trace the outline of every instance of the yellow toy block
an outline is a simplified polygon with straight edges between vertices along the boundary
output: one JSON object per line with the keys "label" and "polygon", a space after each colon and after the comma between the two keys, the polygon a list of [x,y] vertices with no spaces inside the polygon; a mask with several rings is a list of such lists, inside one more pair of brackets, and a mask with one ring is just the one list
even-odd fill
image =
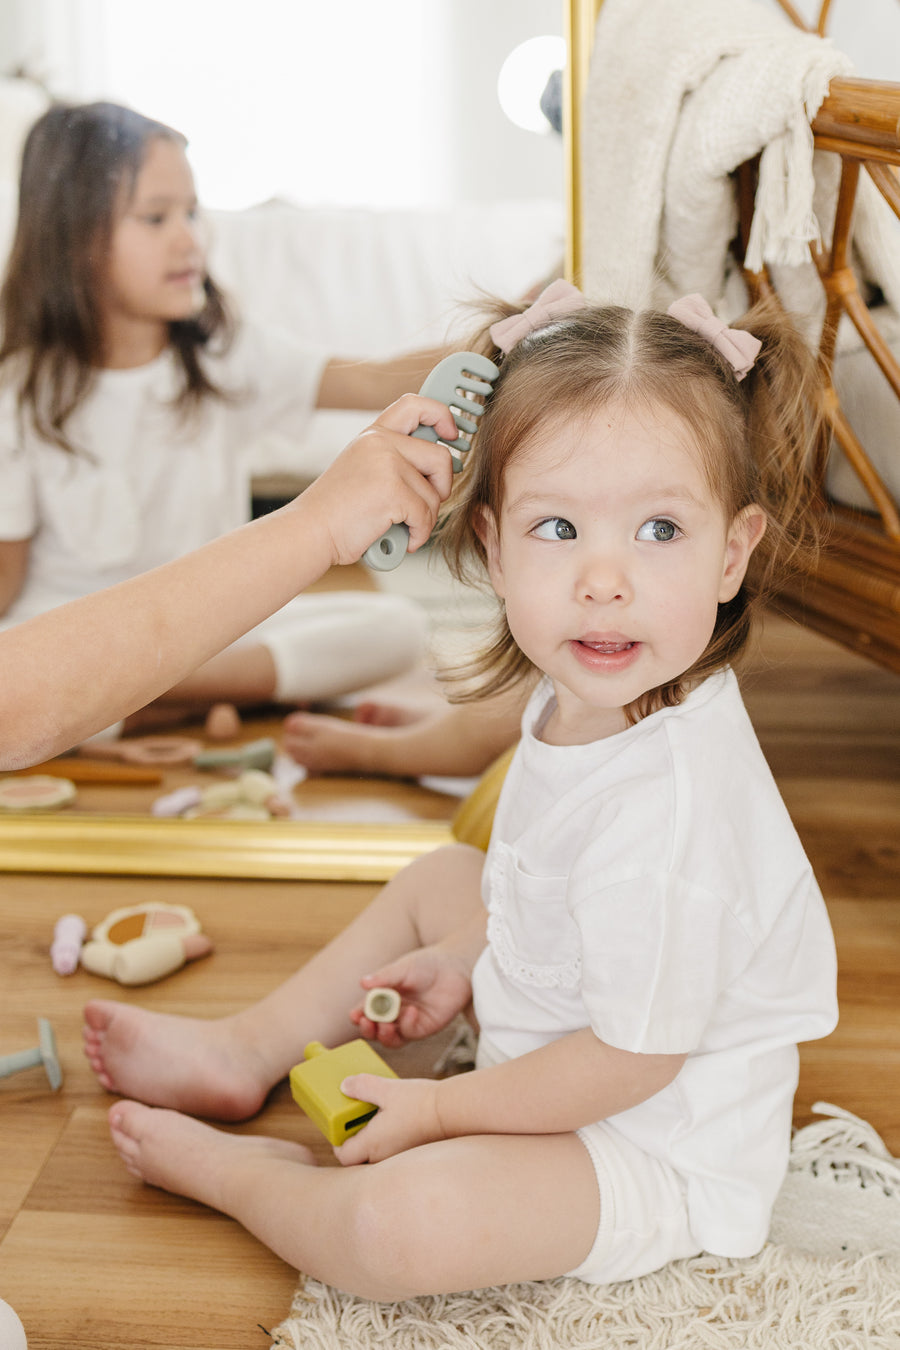
{"label": "yellow toy block", "polygon": [[317,1042],[310,1042],[304,1049],[304,1061],[290,1069],[289,1081],[293,1098],[333,1146],[338,1146],[364,1126],[378,1111],[373,1105],[347,1096],[340,1090],[340,1083],[351,1074],[368,1073],[395,1079],[397,1075],[365,1040],[357,1039],[329,1050]]}

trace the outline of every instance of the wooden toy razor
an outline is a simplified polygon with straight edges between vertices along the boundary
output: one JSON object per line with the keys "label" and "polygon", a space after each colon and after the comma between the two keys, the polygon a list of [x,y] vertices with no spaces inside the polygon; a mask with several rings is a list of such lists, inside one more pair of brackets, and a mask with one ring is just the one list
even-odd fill
{"label": "wooden toy razor", "polygon": [[366,1040],[357,1039],[329,1050],[317,1042],[310,1042],[304,1049],[304,1060],[290,1070],[289,1081],[293,1098],[333,1146],[338,1146],[362,1128],[377,1113],[377,1108],[371,1104],[346,1096],[340,1089],[340,1083],[351,1074],[368,1073],[389,1078],[398,1077]]}
{"label": "wooden toy razor", "polygon": [[[472,352],[459,352],[443,358],[427,376],[420,390],[420,394],[447,404],[454,417],[459,435],[454,442],[442,442],[432,427],[421,425],[411,434],[415,437],[445,444],[451,450],[454,474],[462,470],[464,454],[469,450],[471,437],[477,429],[476,419],[484,412],[484,404],[466,396],[474,394],[486,397],[491,393],[491,383],[499,374],[498,367],[488,358]],[[403,522],[394,525],[369,547],[363,556],[366,563],[375,570],[394,570],[402,561],[408,549],[409,529]]]}

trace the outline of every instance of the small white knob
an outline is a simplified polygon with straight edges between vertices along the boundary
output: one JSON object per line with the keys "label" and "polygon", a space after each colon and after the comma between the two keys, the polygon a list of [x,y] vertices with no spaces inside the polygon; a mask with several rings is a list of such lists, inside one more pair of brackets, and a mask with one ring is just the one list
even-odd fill
{"label": "small white knob", "polygon": [[376,1022],[392,1022],[396,1020],[399,1014],[401,1006],[401,997],[395,989],[383,987],[377,987],[369,991],[365,999],[364,1010],[365,1016],[370,1020]]}

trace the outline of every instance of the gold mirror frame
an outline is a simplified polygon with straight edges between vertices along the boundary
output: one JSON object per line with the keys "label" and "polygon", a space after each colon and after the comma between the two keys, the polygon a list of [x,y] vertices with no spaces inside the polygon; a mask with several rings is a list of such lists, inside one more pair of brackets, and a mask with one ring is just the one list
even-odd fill
{"label": "gold mirror frame", "polygon": [[427,821],[401,824],[274,821],[165,820],[149,817],[23,814],[0,819],[0,871],[166,876],[383,882],[418,856],[453,840],[449,822]]}
{"label": "gold mirror frame", "polygon": [[564,27],[568,56],[564,80],[564,105],[563,118],[566,212],[567,228],[565,270],[567,279],[578,285],[581,279],[582,251],[581,179],[580,154],[582,131],[582,110],[588,78],[595,28],[602,0],[564,0]]}
{"label": "gold mirror frame", "polygon": [[[427,821],[396,824],[268,821],[164,820],[144,817],[34,814],[0,817],[0,872],[15,872],[382,882],[415,858],[453,840],[450,822]],[[568,279],[578,282],[581,256],[581,221],[579,153],[582,103],[587,81],[595,24],[602,0],[562,0],[568,55],[564,84],[565,185],[567,228],[565,269]]]}

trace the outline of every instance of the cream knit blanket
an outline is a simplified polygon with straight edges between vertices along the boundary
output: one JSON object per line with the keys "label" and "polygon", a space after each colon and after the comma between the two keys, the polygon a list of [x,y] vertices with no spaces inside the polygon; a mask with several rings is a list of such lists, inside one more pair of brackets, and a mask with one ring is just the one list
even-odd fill
{"label": "cream knit blanket", "polygon": [[[836,187],[837,158],[814,155],[810,124],[834,77],[852,73],[851,62],[829,42],[795,28],[777,12],[751,0],[604,0],[599,16],[584,110],[582,182],[584,258],[583,285],[591,298],[635,305],[667,303],[677,295],[699,290],[726,319],[742,308],[742,299],[726,290],[731,271],[728,246],[736,231],[737,207],[731,172],[742,162],[761,152],[760,179],[746,263],[755,271],[764,263],[780,268],[776,280],[790,308],[803,313],[821,306],[821,290],[809,259],[808,242],[820,237],[820,219],[827,222]],[[900,308],[900,237],[892,214],[864,174],[857,209],[855,239],[868,278],[878,282],[895,308]]]}

